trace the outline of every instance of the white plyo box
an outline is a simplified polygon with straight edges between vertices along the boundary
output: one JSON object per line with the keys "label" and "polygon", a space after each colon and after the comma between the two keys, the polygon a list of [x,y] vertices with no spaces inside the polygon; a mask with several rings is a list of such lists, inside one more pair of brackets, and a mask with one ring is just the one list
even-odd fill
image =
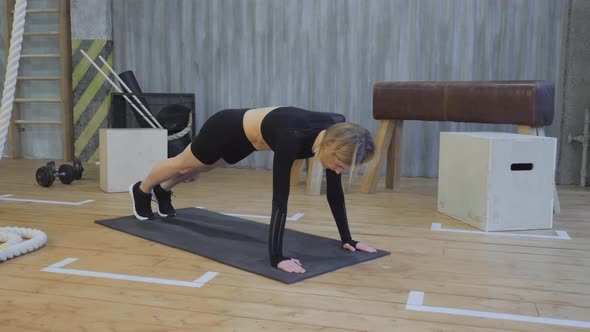
{"label": "white plyo box", "polygon": [[113,129],[102,128],[99,133],[100,173],[100,188],[107,193],[128,191],[130,185],[145,178],[154,166],[167,158],[167,131],[164,129],[137,128],[129,129]]}
{"label": "white plyo box", "polygon": [[440,147],[438,193],[438,211],[485,231],[548,229],[552,228],[556,153],[556,139],[551,137],[489,132],[460,132],[448,133],[442,132],[440,138]]}

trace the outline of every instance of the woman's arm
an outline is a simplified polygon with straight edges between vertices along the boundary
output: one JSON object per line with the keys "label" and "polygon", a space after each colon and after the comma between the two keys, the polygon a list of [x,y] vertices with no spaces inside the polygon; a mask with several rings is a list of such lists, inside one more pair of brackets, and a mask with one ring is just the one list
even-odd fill
{"label": "woman's arm", "polygon": [[372,253],[376,252],[376,249],[363,243],[352,240],[351,234],[349,229],[346,211],[344,195],[341,182],[341,175],[329,169],[326,169],[327,187],[327,198],[339,232],[340,234],[343,248],[344,248],[350,251],[355,251],[356,249],[367,252]]}
{"label": "woman's arm", "polygon": [[269,254],[271,265],[277,267],[280,262],[284,260],[291,259],[282,255],[282,242],[286,219],[289,192],[290,190],[290,174],[294,159],[287,156],[279,152],[275,152],[273,163],[273,190],[272,209],[269,234]]}
{"label": "woman's arm", "polygon": [[341,238],[342,244],[349,244],[355,249],[357,242],[353,240],[349,229],[344,195],[341,180],[341,175],[329,169],[326,169],[326,175],[327,189],[326,194],[329,205]]}

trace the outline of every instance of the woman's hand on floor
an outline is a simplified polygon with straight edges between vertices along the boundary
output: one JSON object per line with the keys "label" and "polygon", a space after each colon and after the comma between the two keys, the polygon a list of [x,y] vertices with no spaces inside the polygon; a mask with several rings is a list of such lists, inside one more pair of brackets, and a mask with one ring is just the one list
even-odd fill
{"label": "woman's hand on floor", "polygon": [[302,265],[298,259],[290,258],[292,259],[281,261],[276,267],[284,271],[292,273],[303,273],[307,270],[303,269]]}

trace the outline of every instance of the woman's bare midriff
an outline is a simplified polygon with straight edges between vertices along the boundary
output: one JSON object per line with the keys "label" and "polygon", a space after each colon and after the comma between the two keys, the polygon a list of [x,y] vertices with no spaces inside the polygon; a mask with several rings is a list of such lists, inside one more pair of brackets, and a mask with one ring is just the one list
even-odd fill
{"label": "woman's bare midriff", "polygon": [[264,108],[260,108],[248,110],[244,115],[243,123],[243,127],[246,135],[248,139],[254,147],[258,151],[270,150],[270,148],[263,138],[261,131],[261,124],[265,116],[270,112],[279,107],[268,107]]}

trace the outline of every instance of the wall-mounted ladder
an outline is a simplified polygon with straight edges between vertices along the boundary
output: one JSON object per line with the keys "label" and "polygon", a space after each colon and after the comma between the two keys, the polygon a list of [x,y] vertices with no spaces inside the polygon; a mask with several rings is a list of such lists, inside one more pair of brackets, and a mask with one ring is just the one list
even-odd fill
{"label": "wall-mounted ladder", "polygon": [[[71,161],[74,156],[72,94],[72,74],[70,16],[70,0],[57,0],[54,8],[26,9],[26,19],[35,15],[45,15],[49,17],[54,17],[57,24],[57,31],[47,31],[23,32],[23,52],[30,37],[58,37],[59,53],[33,54],[21,53],[21,61],[27,59],[38,62],[34,64],[39,68],[44,67],[42,62],[52,59],[58,59],[60,64],[60,76],[38,75],[30,75],[17,77],[16,92],[8,134],[9,155],[11,159],[22,158],[22,145],[21,132],[24,127],[33,128],[43,125],[61,126],[61,142],[64,161]],[[60,85],[60,98],[36,98],[34,89],[28,89],[26,97],[16,97],[19,93],[19,83],[28,81],[49,81]],[[40,120],[46,117],[40,114],[37,120],[30,116],[26,119],[22,119],[19,107],[24,104],[61,104],[61,118],[54,120]],[[5,0],[5,21],[6,50],[9,50],[15,4],[15,0]]]}

